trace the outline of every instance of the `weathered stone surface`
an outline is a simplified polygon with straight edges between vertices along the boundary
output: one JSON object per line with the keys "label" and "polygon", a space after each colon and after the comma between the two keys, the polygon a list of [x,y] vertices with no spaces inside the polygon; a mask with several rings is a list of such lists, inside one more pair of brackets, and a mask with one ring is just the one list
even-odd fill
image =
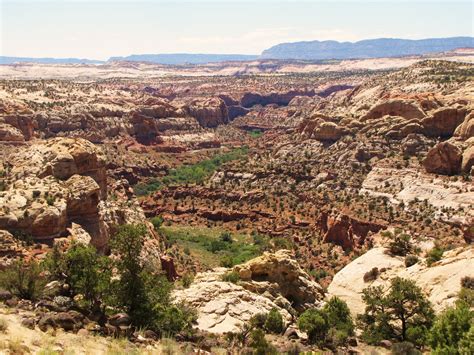
{"label": "weathered stone surface", "polygon": [[301,268],[296,260],[291,257],[291,253],[286,250],[280,250],[274,253],[265,253],[261,256],[251,260],[244,264],[235,266],[234,269],[240,276],[241,280],[249,283],[242,286],[251,289],[259,289],[259,283],[264,283],[266,288],[268,283],[275,289],[278,294],[289,300],[293,308],[300,310],[305,309],[319,303],[323,296],[324,292],[320,285],[310,280],[309,275]]}
{"label": "weathered stone surface", "polygon": [[462,123],[466,115],[467,111],[465,108],[441,108],[432,113],[430,116],[426,117],[421,121],[424,128],[424,133],[428,136],[432,136],[451,137],[455,131],[458,126]]}
{"label": "weathered stone surface", "polygon": [[198,313],[197,328],[209,332],[222,334],[228,332],[236,332],[242,324],[248,322],[251,317],[259,313],[266,313],[275,308],[281,313],[286,323],[292,320],[288,311],[280,307],[270,299],[262,295],[256,294],[237,284],[222,281],[221,277],[228,270],[224,269],[217,269],[217,270],[197,275],[194,281],[189,288],[182,290],[175,290],[174,295],[176,302],[185,302],[196,308]]}
{"label": "weathered stone surface", "polygon": [[[474,252],[472,248],[459,248],[444,253],[442,260],[429,267],[422,261],[406,269],[403,257],[394,257],[385,253],[385,248],[379,247],[372,249],[346,266],[335,275],[328,289],[328,294],[337,296],[346,301],[353,314],[364,313],[365,305],[361,297],[364,287],[380,285],[388,286],[391,279],[397,276],[414,280],[426,293],[436,312],[440,312],[447,307],[452,305],[456,299],[456,295],[461,286],[460,279],[466,276],[471,276],[472,263],[474,262]],[[373,281],[364,283],[364,274],[375,267],[384,271]]]}
{"label": "weathered stone surface", "polygon": [[427,172],[432,173],[447,175],[451,175],[458,174],[461,169],[462,155],[462,151],[455,145],[451,143],[446,141],[438,144],[429,151],[423,163],[424,166]]}
{"label": "weathered stone surface", "polygon": [[474,137],[474,111],[473,111],[465,117],[464,121],[457,127],[454,133],[454,136],[459,137],[464,140],[466,140],[472,137]]}
{"label": "weathered stone surface", "polygon": [[219,98],[209,98],[211,99],[199,100],[194,100],[188,104],[187,109],[190,115],[196,119],[202,127],[216,127],[221,124],[227,123],[229,119],[227,108],[223,100]]}
{"label": "weathered stone surface", "polygon": [[25,139],[21,131],[18,129],[8,124],[0,123],[0,141],[13,142],[21,142],[25,141]]}
{"label": "weathered stone surface", "polygon": [[380,118],[386,115],[393,116],[398,116],[406,118],[404,119],[422,118],[426,115],[418,105],[411,101],[404,100],[398,99],[393,99],[380,103],[376,104],[370,108],[368,112],[360,119],[363,120],[370,120]]}

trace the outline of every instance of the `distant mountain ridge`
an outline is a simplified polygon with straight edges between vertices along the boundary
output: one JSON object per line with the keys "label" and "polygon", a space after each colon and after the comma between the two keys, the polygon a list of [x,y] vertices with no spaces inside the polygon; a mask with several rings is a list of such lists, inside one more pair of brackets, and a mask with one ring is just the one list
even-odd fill
{"label": "distant mountain ridge", "polygon": [[173,54],[150,54],[132,55],[124,57],[111,57],[108,61],[133,61],[148,62],[160,64],[176,65],[185,64],[202,64],[215,62],[232,61],[245,61],[258,59],[258,55],[227,54],[198,54],[178,53]]}
{"label": "distant mountain ridge", "polygon": [[0,56],[0,64],[30,63],[51,64],[101,64],[105,63],[104,61],[87,59],[73,58],[48,58],[50,57],[40,58],[18,57]]}
{"label": "distant mountain ridge", "polygon": [[231,61],[249,61],[259,59],[304,60],[351,59],[390,57],[397,57],[411,55],[421,55],[431,53],[443,52],[465,47],[474,48],[474,37],[451,37],[449,38],[433,38],[418,40],[387,38],[371,39],[354,42],[322,41],[308,41],[288,43],[281,43],[263,51],[261,55],[227,54],[198,54],[182,53],[160,54],[139,54],[124,56],[111,57],[106,61],[75,58],[35,58],[0,56],[0,64],[30,63],[53,64],[102,64],[117,61],[148,62],[158,64],[171,65],[194,64],[201,64]]}
{"label": "distant mountain ridge", "polygon": [[261,59],[290,59],[311,60],[334,59],[356,59],[405,56],[410,55],[419,55],[447,51],[463,47],[474,47],[474,37],[453,37],[449,38],[434,38],[418,40],[414,40],[387,38],[372,39],[355,42],[321,41],[309,41],[278,44],[262,52]]}

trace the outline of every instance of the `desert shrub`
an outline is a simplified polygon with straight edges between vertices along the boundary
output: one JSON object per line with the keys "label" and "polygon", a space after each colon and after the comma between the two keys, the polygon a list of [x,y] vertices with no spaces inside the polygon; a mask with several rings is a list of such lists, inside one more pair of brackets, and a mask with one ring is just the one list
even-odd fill
{"label": "desert shrub", "polygon": [[417,262],[418,264],[419,258],[415,255],[407,255],[405,258],[405,266],[408,267],[415,265]]}
{"label": "desert shrub", "polygon": [[376,267],[373,268],[364,274],[363,278],[364,282],[368,282],[376,280],[379,274],[379,269]]}
{"label": "desert shrub", "polygon": [[391,354],[394,355],[421,355],[421,353],[412,343],[408,342],[404,342],[394,343],[391,348]]}
{"label": "desert shrub", "polygon": [[427,265],[430,266],[434,263],[442,259],[443,254],[444,252],[442,248],[438,246],[436,246],[433,248],[428,252],[426,262],[427,260]]}
{"label": "desert shrub", "polygon": [[231,233],[227,232],[223,232],[219,237],[219,240],[223,242],[230,243],[232,243],[233,242]]}
{"label": "desert shrub", "polygon": [[188,288],[193,283],[194,279],[194,275],[190,273],[185,273],[182,278],[182,284],[184,288]]}
{"label": "desert shrub", "polygon": [[461,279],[461,287],[469,289],[474,290],[474,277],[472,277],[466,276]]}
{"label": "desert shrub", "polygon": [[468,332],[464,334],[459,343],[459,353],[464,355],[465,354],[474,354],[474,324],[471,324],[471,326]]}
{"label": "desert shrub", "polygon": [[73,244],[64,255],[64,262],[60,263],[64,266],[64,273],[66,277],[66,281],[71,287],[73,294],[82,294],[87,306],[96,309],[100,309],[102,302],[108,294],[112,272],[110,258],[99,255],[93,246],[80,244]]}
{"label": "desert shrub", "polygon": [[249,321],[249,327],[252,328],[258,328],[263,329],[267,320],[268,314],[264,313],[258,313],[251,317],[251,318]]}
{"label": "desert shrub", "polygon": [[191,325],[197,320],[197,314],[195,310],[183,304],[179,305],[172,305],[164,303],[157,303],[154,307],[155,316],[153,327],[159,330],[162,334],[165,333],[169,335],[174,335],[180,332],[184,331],[191,332]]}
{"label": "desert shrub", "polygon": [[21,260],[15,261],[0,273],[0,286],[22,299],[36,300],[42,293],[45,283],[45,279],[42,274],[42,271],[38,263],[34,261],[28,262]]}
{"label": "desert shrub", "polygon": [[238,273],[234,271],[230,271],[222,275],[222,281],[234,283],[237,283],[239,280],[240,282],[240,277]]}
{"label": "desert shrub", "polygon": [[250,337],[249,346],[254,349],[253,354],[258,355],[269,355],[278,353],[274,347],[265,339],[265,332],[261,329],[255,329],[250,332]]}
{"label": "desert shrub", "polygon": [[264,323],[264,327],[267,332],[272,333],[278,334],[282,333],[284,327],[283,318],[282,316],[277,309],[273,308],[268,314]]}
{"label": "desert shrub", "polygon": [[396,277],[392,279],[390,287],[386,290],[381,286],[375,287],[369,287],[363,290],[363,299],[366,304],[365,313],[358,318],[360,326],[363,330],[362,339],[370,344],[374,344],[384,339],[391,339],[401,341],[415,341],[420,345],[424,344],[427,331],[431,327],[434,317],[434,313],[430,303],[419,287],[411,280]]}
{"label": "desert shrub", "polygon": [[474,322],[474,312],[470,310],[468,306],[464,304],[458,304],[457,306],[446,310],[438,316],[431,329],[428,338],[430,346],[435,354],[463,354],[460,348],[462,339],[466,337],[473,326]]}
{"label": "desert shrub", "polygon": [[389,250],[392,255],[404,256],[411,252],[413,248],[411,241],[411,237],[407,234],[403,233],[397,233],[397,230],[394,235],[391,236],[391,240],[389,243]]}
{"label": "desert shrub", "polygon": [[458,295],[458,298],[457,303],[463,303],[469,306],[470,307],[474,307],[474,290],[467,288],[462,287]]}
{"label": "desert shrub", "polygon": [[151,222],[153,226],[156,231],[161,227],[164,221],[163,217],[161,216],[155,216],[150,219],[150,223]]}
{"label": "desert shrub", "polygon": [[298,328],[307,333],[308,339],[311,343],[322,344],[326,341],[326,337],[329,330],[329,326],[327,317],[326,313],[321,310],[313,309],[308,309],[299,316],[298,321]]}

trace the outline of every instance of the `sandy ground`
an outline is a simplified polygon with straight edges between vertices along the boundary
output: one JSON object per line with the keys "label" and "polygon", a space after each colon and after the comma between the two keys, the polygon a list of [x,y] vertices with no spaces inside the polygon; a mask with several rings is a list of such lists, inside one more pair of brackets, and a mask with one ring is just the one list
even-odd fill
{"label": "sandy ground", "polygon": [[5,330],[0,332],[0,354],[13,354],[17,355],[26,354],[40,354],[44,355],[61,354],[85,354],[89,355],[116,354],[174,354],[183,353],[183,349],[179,349],[174,341],[164,339],[158,344],[137,346],[125,339],[114,339],[90,334],[80,335],[72,333],[68,333],[61,330],[47,332],[43,332],[36,327],[34,330],[25,327],[21,325],[21,320],[23,316],[28,316],[31,312],[6,308],[0,306],[0,323]]}

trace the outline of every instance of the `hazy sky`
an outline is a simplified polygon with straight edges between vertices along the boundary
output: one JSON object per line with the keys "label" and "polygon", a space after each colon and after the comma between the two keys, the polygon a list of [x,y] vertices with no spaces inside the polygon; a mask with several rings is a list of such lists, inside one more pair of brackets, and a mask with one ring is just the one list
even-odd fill
{"label": "hazy sky", "polygon": [[278,43],[305,40],[354,40],[383,37],[392,37],[416,39],[430,37],[473,36],[473,1],[384,1],[346,1],[288,0],[284,1],[256,0],[207,0],[168,1],[156,0],[104,0],[100,1],[80,0],[0,0],[1,26],[0,55],[39,57],[74,57],[104,59],[113,56],[134,54],[186,52],[193,53],[228,53],[259,54],[262,50]]}

